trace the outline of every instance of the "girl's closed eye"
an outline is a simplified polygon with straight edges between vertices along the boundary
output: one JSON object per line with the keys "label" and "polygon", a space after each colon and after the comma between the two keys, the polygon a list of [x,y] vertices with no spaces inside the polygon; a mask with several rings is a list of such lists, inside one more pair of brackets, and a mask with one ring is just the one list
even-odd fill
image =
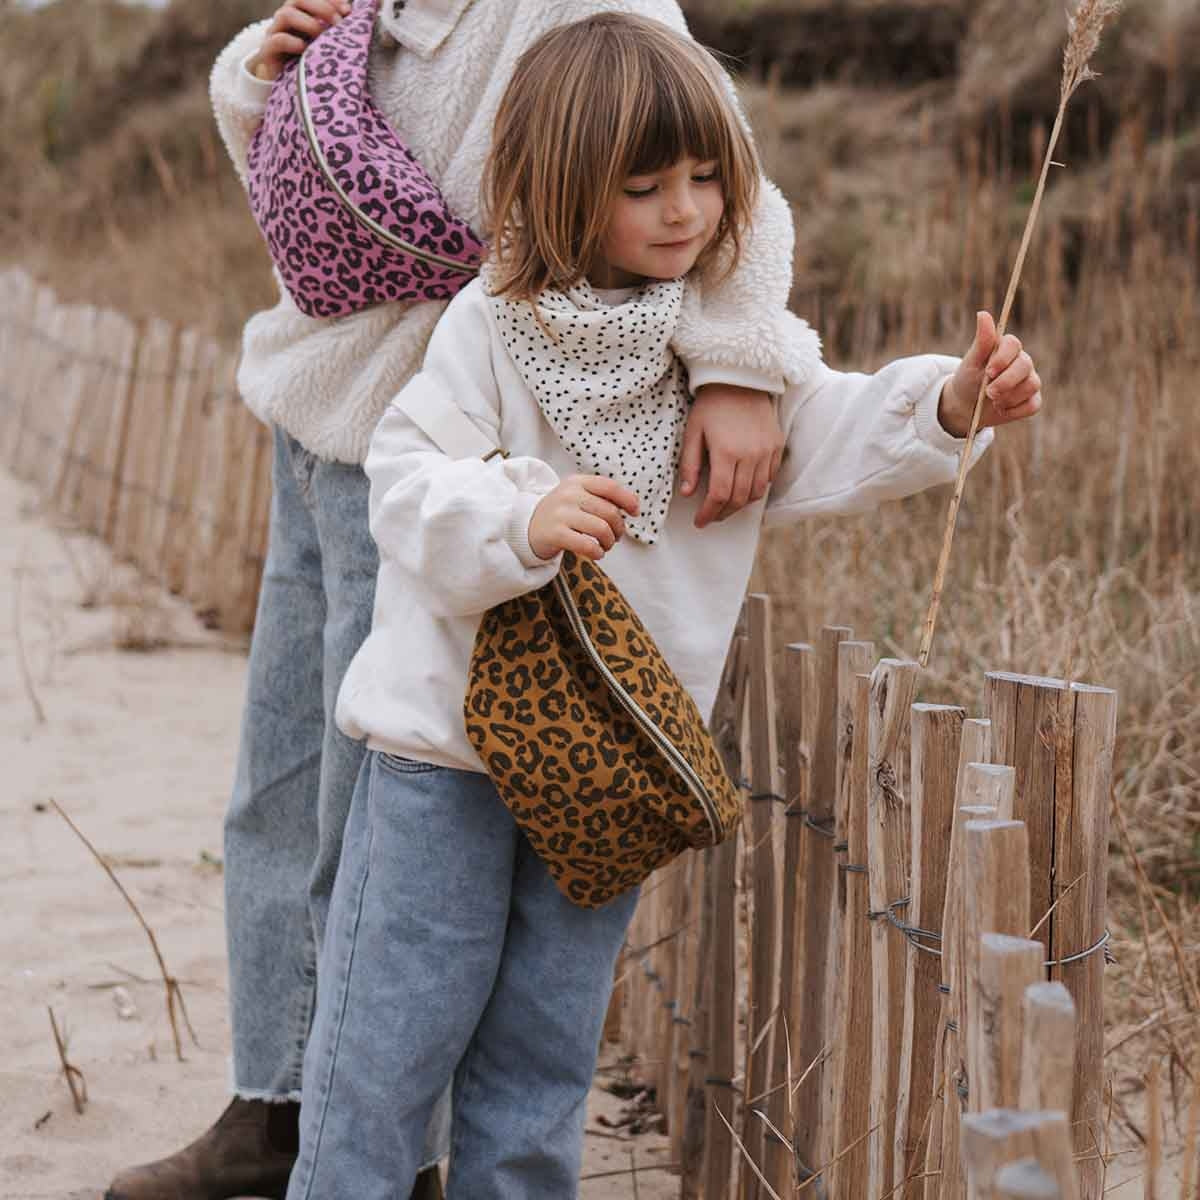
{"label": "girl's closed eye", "polygon": [[[655,181],[632,180],[627,182],[623,189],[624,194],[632,198],[643,198],[654,194],[660,190],[660,184]],[[716,163],[704,165],[691,173],[691,181],[696,184],[714,183],[719,181],[719,169]]]}

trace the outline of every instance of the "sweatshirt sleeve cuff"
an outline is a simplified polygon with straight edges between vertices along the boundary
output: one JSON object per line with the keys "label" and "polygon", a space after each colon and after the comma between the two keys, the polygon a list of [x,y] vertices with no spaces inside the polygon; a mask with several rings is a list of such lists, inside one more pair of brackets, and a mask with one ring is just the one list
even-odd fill
{"label": "sweatshirt sleeve cuff", "polygon": [[255,75],[250,66],[251,61],[258,53],[257,49],[242,60],[236,75],[236,99],[242,106],[252,109],[265,109],[273,85],[271,81],[262,80]]}
{"label": "sweatshirt sleeve cuff", "polygon": [[[914,411],[914,421],[918,436],[926,445],[943,454],[958,457],[966,443],[966,438],[956,438],[942,427],[938,418],[938,411],[943,388],[958,366],[960,360],[938,356],[934,359],[938,370],[935,382],[918,398]],[[990,428],[978,430],[973,448],[972,461],[976,461],[993,440],[994,431]]]}
{"label": "sweatshirt sleeve cuff", "polygon": [[520,492],[513,503],[506,531],[506,541],[524,567],[531,570],[552,567],[556,570],[562,554],[557,555],[552,559],[543,559],[534,552],[529,543],[529,526],[535,509],[542,499],[542,495],[525,492]]}
{"label": "sweatshirt sleeve cuff", "polygon": [[781,396],[785,389],[785,381],[781,375],[751,367],[733,366],[719,363],[689,362],[687,366],[689,386],[693,394],[706,384],[721,384],[765,392],[773,396]]}

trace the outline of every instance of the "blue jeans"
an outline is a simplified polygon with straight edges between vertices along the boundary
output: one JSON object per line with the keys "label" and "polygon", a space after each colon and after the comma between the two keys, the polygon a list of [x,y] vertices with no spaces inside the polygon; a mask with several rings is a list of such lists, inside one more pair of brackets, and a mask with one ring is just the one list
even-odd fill
{"label": "blue jeans", "polygon": [[317,1015],[305,1063],[300,1150],[287,1200],[388,1200],[407,1195],[421,1161],[422,1136],[432,1108],[449,1080],[454,1082],[448,1195],[451,1200],[564,1200],[577,1194],[586,1107],[615,964],[636,899],[632,891],[599,910],[584,910],[566,901],[517,827],[487,777],[370,752],[354,793],[321,961]]}
{"label": "blue jeans", "polygon": [[366,750],[337,731],[332,715],[342,677],[370,628],[378,558],[368,527],[368,481],[361,467],[319,460],[290,436],[275,429],[269,542],[249,660],[248,683],[236,777],[225,824],[225,881],[235,1093],[246,1099],[300,1099],[303,1056],[313,1014],[317,956],[356,776]]}

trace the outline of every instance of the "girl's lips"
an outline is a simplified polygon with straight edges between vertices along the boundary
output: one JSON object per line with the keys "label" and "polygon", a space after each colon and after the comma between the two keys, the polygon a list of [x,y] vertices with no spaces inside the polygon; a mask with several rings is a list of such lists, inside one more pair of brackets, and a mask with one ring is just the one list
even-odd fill
{"label": "girl's lips", "polygon": [[654,244],[656,248],[677,249],[687,246],[694,242],[699,235],[693,235],[693,236],[678,240],[669,242],[657,243]]}

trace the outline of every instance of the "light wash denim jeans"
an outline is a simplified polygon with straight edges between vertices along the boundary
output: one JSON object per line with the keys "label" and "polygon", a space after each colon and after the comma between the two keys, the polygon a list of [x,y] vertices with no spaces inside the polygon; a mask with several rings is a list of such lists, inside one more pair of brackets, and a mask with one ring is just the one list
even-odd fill
{"label": "light wash denim jeans", "polygon": [[615,964],[636,899],[632,892],[593,912],[574,906],[560,893],[485,776],[369,752],[361,770],[346,831],[321,962],[317,1015],[305,1062],[300,1149],[287,1200],[390,1200],[407,1195],[421,1161],[422,1131],[438,1096],[452,1078],[454,1101],[447,1200],[567,1200],[577,1194],[586,1107]]}
{"label": "light wash denim jeans", "polygon": [[332,716],[342,677],[370,628],[379,556],[368,528],[368,481],[361,467],[319,460],[289,435],[275,429],[269,542],[249,660],[248,687],[234,789],[225,822],[225,885],[235,1092],[244,1099],[300,1099],[303,1057],[315,1000],[317,951],[327,913],[347,814],[365,747],[339,733]]}

